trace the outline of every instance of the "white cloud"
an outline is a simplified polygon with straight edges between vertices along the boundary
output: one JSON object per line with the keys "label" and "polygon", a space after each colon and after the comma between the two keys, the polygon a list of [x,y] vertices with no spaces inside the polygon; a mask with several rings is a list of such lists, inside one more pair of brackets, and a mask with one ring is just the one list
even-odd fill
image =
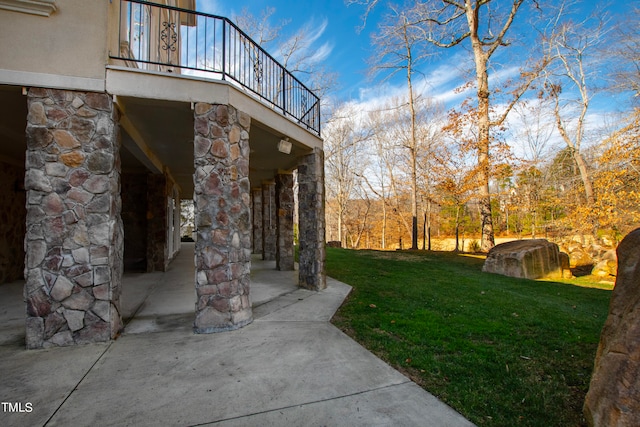
{"label": "white cloud", "polygon": [[[444,104],[447,109],[460,104],[466,98],[473,97],[475,93],[475,84],[463,86],[470,79],[474,82],[474,76],[469,74],[465,68],[470,65],[467,53],[457,53],[438,63],[434,68],[430,69],[423,75],[415,74],[413,81],[414,90],[421,95],[430,97]],[[407,97],[407,87],[405,76],[399,74],[388,82],[370,84],[359,89],[358,101],[363,109],[368,110],[379,109],[394,98]],[[510,67],[490,74],[490,87],[495,88],[510,79],[518,77],[520,71],[518,67]]]}
{"label": "white cloud", "polygon": [[330,57],[334,47],[333,43],[326,42],[321,47],[317,48],[315,52],[310,59],[311,62],[316,63],[322,62],[326,59]]}
{"label": "white cloud", "polygon": [[[452,103],[460,101],[469,95],[471,87],[460,90],[459,86],[464,80],[464,74],[460,67],[461,55],[457,54],[450,57],[445,61],[440,62],[435,68],[424,74],[415,74],[413,80],[414,91],[423,96],[431,97],[449,107]],[[369,111],[381,109],[391,101],[395,99],[406,97],[408,89],[404,75],[397,75],[392,80],[379,83],[374,83],[360,88],[357,102],[361,110]]]}
{"label": "white cloud", "polygon": [[304,27],[306,33],[307,31],[310,34],[309,39],[309,44],[315,43],[324,33],[328,25],[328,19],[324,18],[320,24],[321,25],[315,26],[313,24],[313,20],[309,21]]}
{"label": "white cloud", "polygon": [[325,17],[318,25],[313,18],[300,27],[292,29],[289,38],[285,39],[278,47],[271,52],[273,54],[289,55],[293,53],[292,57],[294,61],[304,58],[304,61],[314,64],[324,61],[331,56],[334,48],[334,43],[330,42],[325,42],[319,46],[316,45],[324,35],[328,25],[328,21]]}

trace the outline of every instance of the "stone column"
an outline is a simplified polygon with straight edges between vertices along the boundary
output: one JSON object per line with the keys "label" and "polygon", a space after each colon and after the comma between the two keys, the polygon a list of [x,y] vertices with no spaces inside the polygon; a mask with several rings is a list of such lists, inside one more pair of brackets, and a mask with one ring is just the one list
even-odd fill
{"label": "stone column", "polygon": [[324,152],[320,149],[315,149],[312,153],[302,157],[298,165],[299,223],[299,286],[313,290],[321,290],[326,288],[325,263],[325,212],[324,189]]}
{"label": "stone column", "polygon": [[271,261],[276,259],[276,250],[277,236],[276,232],[277,226],[277,217],[275,195],[275,181],[264,181],[262,188],[262,194],[263,212],[262,216],[263,220],[263,260]]}
{"label": "stone column", "polygon": [[276,177],[275,189],[276,197],[277,224],[276,231],[277,238],[276,243],[276,268],[281,271],[286,270],[294,270],[294,255],[293,216],[294,205],[293,184],[293,173],[279,173]]}
{"label": "stone column", "polygon": [[121,328],[120,301],[123,254],[123,229],[121,217],[119,141],[118,117],[111,98],[106,94],[32,88],[28,92],[27,143],[25,185],[27,193],[27,228],[25,240],[26,255],[25,259],[26,341],[27,349],[105,341],[114,338]]}
{"label": "stone column", "polygon": [[250,117],[230,106],[197,103],[195,107],[195,128],[194,151],[195,166],[194,183],[194,201],[196,224],[198,230],[195,248],[196,280],[196,316],[194,327],[195,333],[207,333],[237,329],[253,321],[250,295],[249,297],[251,257],[251,208],[249,174],[249,137]]}
{"label": "stone column", "polygon": [[262,188],[252,188],[252,202],[253,224],[253,228],[252,232],[253,236],[253,254],[262,254],[263,250],[263,227],[262,204]]}
{"label": "stone column", "polygon": [[147,272],[160,271],[166,271],[168,267],[169,261],[167,235],[167,194],[166,190],[167,184],[167,177],[163,174],[149,174],[147,177],[147,250]]}

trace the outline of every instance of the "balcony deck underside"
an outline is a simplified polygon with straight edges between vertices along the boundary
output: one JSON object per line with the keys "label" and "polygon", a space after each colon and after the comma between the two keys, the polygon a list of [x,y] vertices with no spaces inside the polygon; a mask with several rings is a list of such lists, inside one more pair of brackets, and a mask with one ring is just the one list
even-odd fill
{"label": "balcony deck underside", "polygon": [[[298,157],[322,145],[321,139],[307,131],[294,122],[227,82],[125,69],[110,68],[107,73],[107,91],[115,96],[121,113],[122,141],[125,149],[123,155],[123,172],[133,173],[148,170],[159,174],[166,165],[181,189],[184,197],[189,197],[193,191],[193,105],[198,102],[217,103],[230,105],[251,116],[250,145],[250,178],[252,185],[259,186],[262,181],[272,179],[277,170],[292,170],[298,163]],[[290,154],[280,153],[276,147],[282,138],[288,138],[293,146]]]}

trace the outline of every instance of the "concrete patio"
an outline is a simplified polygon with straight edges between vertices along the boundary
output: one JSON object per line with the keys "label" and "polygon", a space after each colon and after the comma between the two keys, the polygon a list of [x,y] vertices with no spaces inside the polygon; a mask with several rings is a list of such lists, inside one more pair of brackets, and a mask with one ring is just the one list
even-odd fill
{"label": "concrete patio", "polygon": [[3,403],[0,421],[1,426],[105,426],[109,425],[152,426],[222,425],[231,426],[472,426],[470,422],[376,357],[328,322],[350,291],[348,285],[328,278],[328,290],[316,293],[296,287],[297,271],[275,271],[275,263],[253,258],[251,284],[254,322],[237,331],[203,335],[193,334],[195,292],[194,287],[193,244],[183,244],[181,251],[166,273],[125,274],[123,282],[122,310],[126,326],[124,332],[117,340],[107,343],[39,350],[24,350],[24,309],[21,281],[0,286],[0,399]]}

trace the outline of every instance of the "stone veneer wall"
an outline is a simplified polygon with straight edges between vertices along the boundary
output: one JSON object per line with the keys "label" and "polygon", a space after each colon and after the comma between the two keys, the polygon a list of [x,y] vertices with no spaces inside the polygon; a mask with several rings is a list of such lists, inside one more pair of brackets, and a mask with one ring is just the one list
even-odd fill
{"label": "stone veneer wall", "polygon": [[326,288],[325,261],[326,256],[325,241],[325,213],[324,180],[324,152],[320,149],[315,148],[313,152],[301,158],[298,167],[299,238],[299,286],[313,290],[321,290]]}
{"label": "stone veneer wall", "polygon": [[26,211],[25,206],[26,194],[24,190],[24,167],[18,167],[4,162],[0,162],[0,186],[0,284],[24,278],[24,244]]}
{"label": "stone veneer wall", "polygon": [[275,195],[275,181],[267,181],[263,183],[262,190],[262,213],[263,225],[262,229],[263,233],[263,247],[262,256],[263,260],[272,261],[276,259],[277,231],[277,217]]}
{"label": "stone veneer wall", "polygon": [[237,329],[253,321],[250,296],[251,238],[251,201],[249,175],[249,139],[250,117],[230,106],[198,103],[195,106],[194,173],[194,202],[197,231],[195,250],[196,278],[196,316],[194,327],[195,333],[206,333]]}
{"label": "stone veneer wall", "polygon": [[294,265],[295,261],[294,256],[293,216],[294,208],[293,179],[293,174],[277,174],[275,190],[276,196],[277,223],[276,268],[283,271],[290,270],[294,270]]}
{"label": "stone veneer wall", "polygon": [[252,207],[253,231],[252,229],[253,237],[253,248],[252,252],[255,254],[262,254],[263,250],[263,232],[262,227],[263,227],[262,204],[262,188],[254,188],[252,191]]}
{"label": "stone veneer wall", "polygon": [[123,252],[123,228],[121,218],[119,140],[118,118],[111,97],[103,93],[91,93],[33,88],[28,91],[27,144],[25,183],[27,198],[25,292],[27,313],[26,326],[27,349],[111,340],[121,330],[121,319],[119,311]]}

